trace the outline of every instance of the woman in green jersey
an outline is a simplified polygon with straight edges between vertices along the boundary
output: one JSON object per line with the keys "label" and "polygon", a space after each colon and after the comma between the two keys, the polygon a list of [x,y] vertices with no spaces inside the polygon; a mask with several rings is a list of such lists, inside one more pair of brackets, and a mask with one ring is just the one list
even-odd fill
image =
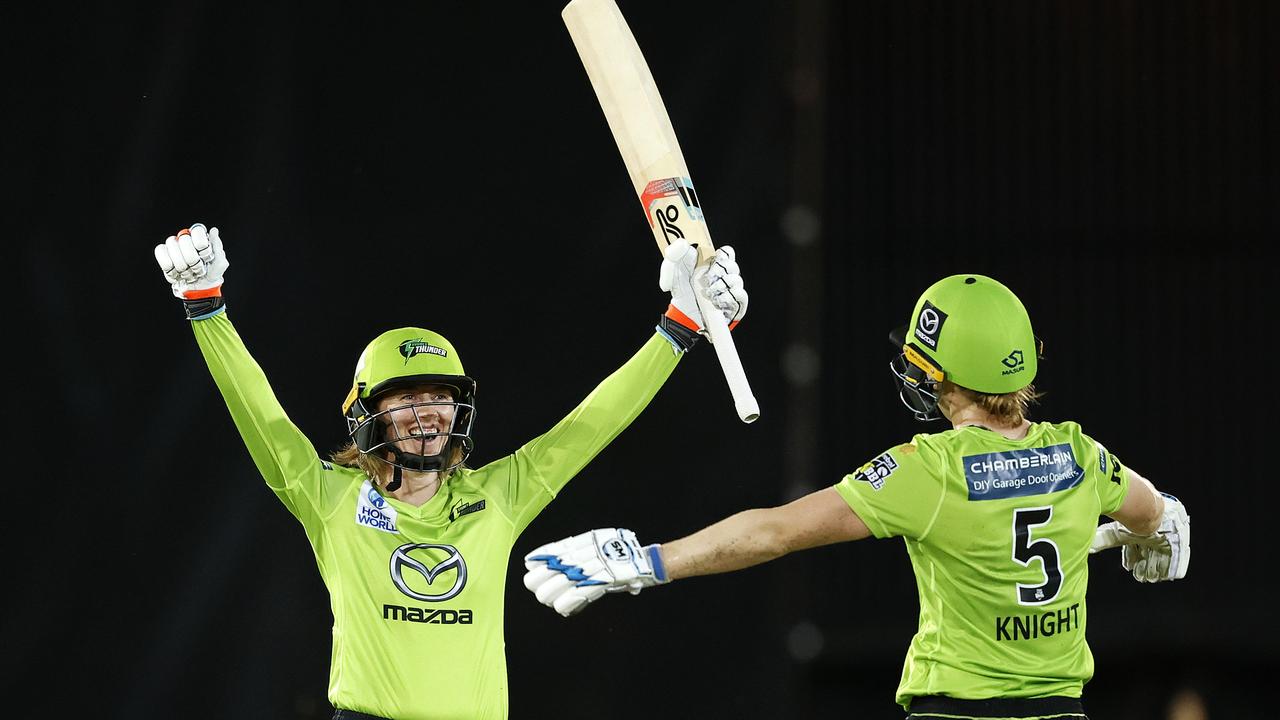
{"label": "woman in green jersey", "polygon": [[[971,274],[946,277],[921,294],[908,325],[889,336],[900,354],[891,366],[905,404],[919,420],[946,419],[952,429],[922,434],[881,453],[829,487],[782,506],[743,511],[677,541],[643,546],[629,529],[601,528],[540,547],[527,555],[525,583],[540,601],[569,617],[609,592],[631,592],[678,579],[746,568],[807,548],[872,537],[903,537],[917,578],[921,611],[918,629],[910,645],[895,700],[914,718],[1083,718],[1082,689],[1093,673],[1093,660],[1084,636],[1089,553],[1123,545],[1122,565],[1143,583],[1183,578],[1190,556],[1189,519],[1182,504],[1154,486],[1072,422],[1032,422],[1026,417],[1041,349],[1024,306],[1010,290],[992,278]],[[1099,527],[1100,515],[1113,519]]]}
{"label": "woman in green jersey", "polygon": [[325,461],[287,416],[229,320],[220,289],[228,262],[217,230],[197,223],[155,247],[155,258],[185,308],[199,346],[251,456],[267,484],[304,527],[329,594],[334,618],[328,698],[339,718],[432,718],[503,719],[509,714],[503,632],[503,603],[508,560],[517,537],[563,487],[643,410],[703,329],[693,287],[699,284],[732,327],[745,313],[748,301],[731,247],[720,248],[710,268],[695,270],[696,250],[683,241],[671,245],[662,264],[659,286],[672,293],[669,308],[641,349],[554,427],[503,458],[473,470],[464,463],[474,446],[471,431],[476,410],[476,382],[466,374],[456,349],[440,334],[421,328],[397,328],[378,335],[361,354],[343,408],[352,442]]}

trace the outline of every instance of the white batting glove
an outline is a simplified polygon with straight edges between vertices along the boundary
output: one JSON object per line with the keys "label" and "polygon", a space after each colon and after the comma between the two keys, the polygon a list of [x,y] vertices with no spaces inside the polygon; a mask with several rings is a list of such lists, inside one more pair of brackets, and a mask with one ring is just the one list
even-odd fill
{"label": "white batting glove", "polygon": [[705,326],[694,292],[702,292],[723,315],[731,329],[746,315],[749,299],[742,280],[734,249],[727,245],[718,248],[711,262],[704,267],[696,267],[698,251],[685,240],[677,240],[668,246],[660,269],[659,286],[662,290],[670,292],[672,297],[667,316],[690,330],[706,335]]}
{"label": "white batting glove", "polygon": [[154,248],[155,258],[176,297],[188,300],[206,298],[220,294],[224,274],[229,265],[216,227],[207,230],[202,223],[194,223],[189,229],[185,229]]}
{"label": "white batting glove", "polygon": [[526,588],[533,592],[539,601],[567,617],[577,614],[588,605],[609,593],[626,592],[637,595],[644,588],[668,582],[657,544],[641,547],[632,531],[620,528],[605,528],[590,531],[541,546],[525,556],[526,573],[523,580]]}
{"label": "white batting glove", "polygon": [[1131,572],[1137,581],[1147,583],[1177,580],[1184,577],[1188,569],[1191,552],[1190,539],[1190,519],[1183,504],[1172,495],[1161,493],[1165,500],[1165,505],[1161,523],[1156,532],[1149,535],[1135,535],[1116,520],[1099,526],[1090,549],[1091,554],[1114,547],[1122,546],[1122,568]]}

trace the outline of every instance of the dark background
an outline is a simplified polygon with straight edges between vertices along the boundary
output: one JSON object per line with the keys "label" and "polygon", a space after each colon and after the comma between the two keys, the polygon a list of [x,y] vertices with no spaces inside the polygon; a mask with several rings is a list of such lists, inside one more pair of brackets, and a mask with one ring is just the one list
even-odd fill
{"label": "dark background", "polygon": [[[602,602],[572,621],[551,613],[523,590],[519,558],[535,545],[595,526],[631,526],[645,542],[673,539],[742,508],[777,504],[824,485],[920,430],[893,393],[886,338],[932,281],[954,272],[990,273],[1019,293],[1047,347],[1036,419],[1074,419],[1133,467],[1185,501],[1196,521],[1195,561],[1182,583],[1135,584],[1112,553],[1092,559],[1088,633],[1098,667],[1085,699],[1093,718],[1200,718],[1167,710],[1176,695],[1216,718],[1263,718],[1277,661],[1270,533],[1273,243],[1278,234],[1278,4],[1269,2],[831,2],[622,3],[667,104],[717,242],[737,247],[752,306],[735,339],[764,413],[756,424],[739,423],[710,347],[690,354],[647,410],[531,526],[515,549],[508,584],[507,644],[512,717],[901,717],[892,697],[917,614],[914,580],[901,541],[869,541],[814,550],[756,568]],[[6,9],[6,251],[18,301],[9,305],[10,465],[6,528],[3,694],[10,710],[107,717],[326,718],[330,611],[305,535],[258,478],[152,256],[152,246],[196,220],[221,227],[231,265],[224,285],[232,318],[294,420],[324,452],[346,439],[340,408],[358,352],[379,331],[412,323],[445,333],[479,382],[476,465],[499,458],[549,427],[645,341],[667,298],[656,286],[658,260],[622,163],[558,11],[562,4],[178,2]]]}

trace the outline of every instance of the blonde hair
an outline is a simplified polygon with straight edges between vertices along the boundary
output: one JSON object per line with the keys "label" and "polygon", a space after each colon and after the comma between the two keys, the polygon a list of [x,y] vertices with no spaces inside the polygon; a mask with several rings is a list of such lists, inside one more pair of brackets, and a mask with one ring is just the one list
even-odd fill
{"label": "blonde hair", "polygon": [[[344,467],[361,469],[377,486],[382,487],[382,474],[393,466],[375,456],[361,452],[354,441],[350,441],[331,454],[330,458],[334,463]],[[450,443],[449,464],[457,466],[442,473],[442,480],[447,479],[457,468],[466,467],[465,463],[461,463],[463,455],[463,449],[459,443]]]}
{"label": "blonde hair", "polygon": [[1043,393],[1037,391],[1032,384],[1014,392],[1001,394],[991,394],[979,392],[951,383],[959,392],[993,418],[999,425],[1010,427],[1021,425],[1026,418],[1029,407],[1043,397]]}

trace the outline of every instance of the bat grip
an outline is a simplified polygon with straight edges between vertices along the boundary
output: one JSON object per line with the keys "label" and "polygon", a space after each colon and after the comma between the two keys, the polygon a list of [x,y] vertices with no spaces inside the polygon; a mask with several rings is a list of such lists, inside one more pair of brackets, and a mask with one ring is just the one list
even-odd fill
{"label": "bat grip", "polygon": [[726,321],[720,310],[714,306],[701,289],[694,292],[705,325],[729,386],[739,418],[746,423],[752,423],[759,418],[759,406],[751,390]]}

